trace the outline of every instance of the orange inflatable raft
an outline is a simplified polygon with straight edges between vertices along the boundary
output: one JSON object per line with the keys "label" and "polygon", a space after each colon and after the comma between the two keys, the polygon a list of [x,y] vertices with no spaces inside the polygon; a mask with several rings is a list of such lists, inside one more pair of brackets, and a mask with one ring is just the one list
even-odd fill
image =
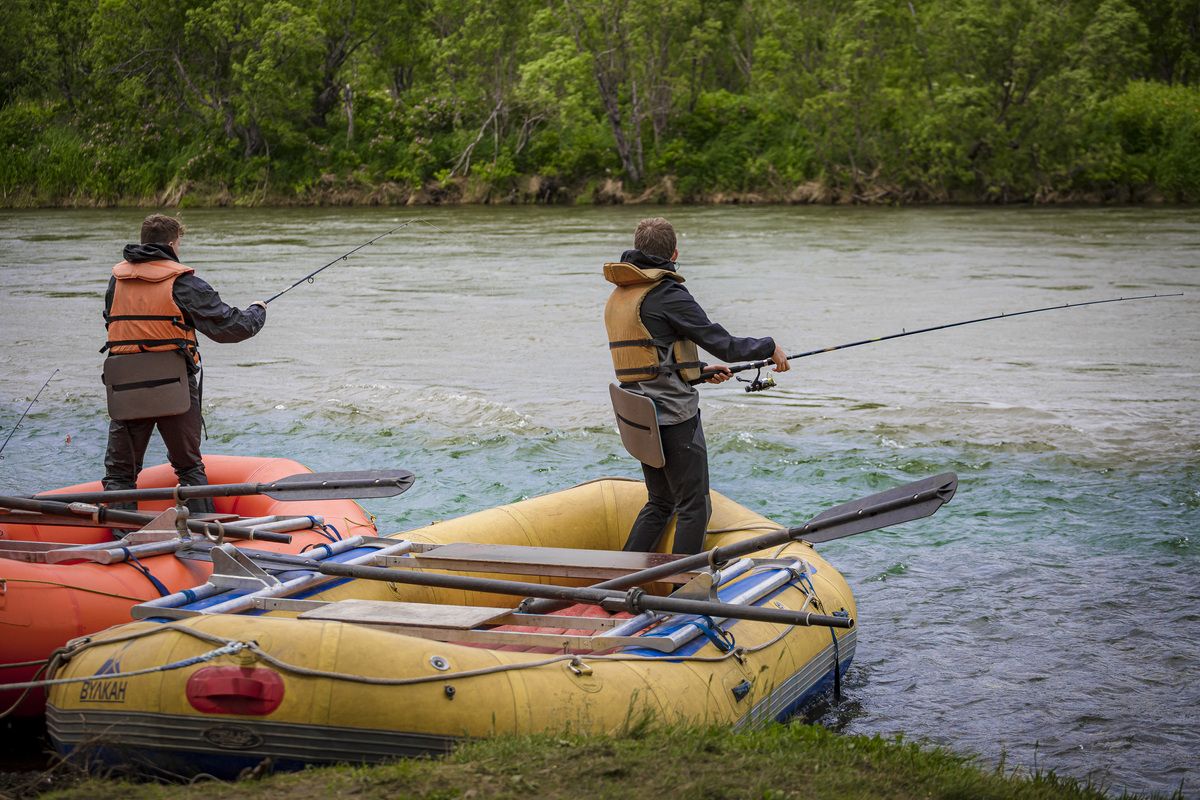
{"label": "orange inflatable raft", "polygon": [[[0,685],[31,680],[51,653],[68,641],[130,620],[129,609],[135,604],[205,582],[213,567],[209,561],[179,558],[169,553],[109,564],[81,561],[62,563],[32,563],[10,557],[0,557]],[[277,516],[310,516],[323,519],[324,527],[289,531],[293,539],[287,544],[256,540],[234,542],[258,549],[293,553],[340,538],[377,535],[369,516],[354,500],[279,501],[263,495],[214,498],[217,513],[246,518]],[[204,456],[209,483],[267,483],[311,470],[290,459],[219,456]],[[114,541],[108,527],[0,523],[0,543],[19,550],[19,542],[48,542],[77,545]],[[0,692],[0,716],[32,717],[44,714],[44,692],[35,689],[22,696],[17,692]],[[169,464],[147,468],[139,475],[138,488],[171,487],[177,479]],[[171,506],[170,500],[139,502],[138,511],[163,511]],[[99,491],[99,481],[61,489],[47,494]]]}

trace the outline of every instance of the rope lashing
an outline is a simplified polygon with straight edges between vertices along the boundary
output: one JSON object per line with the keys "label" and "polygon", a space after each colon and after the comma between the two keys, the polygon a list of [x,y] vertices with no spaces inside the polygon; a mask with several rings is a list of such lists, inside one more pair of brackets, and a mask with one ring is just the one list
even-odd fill
{"label": "rope lashing", "polygon": [[[187,626],[167,623],[154,628],[96,640],[86,637],[74,640],[54,655],[48,670],[52,675],[58,666],[90,648],[102,645],[111,645],[166,633],[182,634],[219,646],[216,650],[175,664],[150,668],[135,673],[144,674],[198,663],[196,659],[209,660],[227,652],[249,652],[264,663],[295,675],[346,681],[369,685],[400,686],[449,681],[543,667],[581,658],[574,654],[562,654],[539,660],[499,664],[478,669],[400,678],[377,677],[310,668],[289,663],[266,652],[257,643],[232,640]],[[795,628],[788,626],[768,641],[749,647],[736,647],[715,656],[687,655],[673,657],[674,662],[717,663],[733,658],[744,663],[747,656],[773,646],[791,633]],[[593,654],[587,657],[593,662],[644,662],[646,657],[632,654]],[[26,684],[0,685],[0,692],[19,688]],[[89,677],[69,681],[97,679],[97,675]],[[226,652],[225,647],[237,648]],[[35,687],[44,684],[34,681]]]}

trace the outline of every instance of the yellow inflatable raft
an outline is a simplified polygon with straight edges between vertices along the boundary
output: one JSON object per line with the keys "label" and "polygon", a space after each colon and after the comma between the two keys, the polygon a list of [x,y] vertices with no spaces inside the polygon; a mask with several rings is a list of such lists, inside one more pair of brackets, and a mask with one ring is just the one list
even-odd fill
{"label": "yellow inflatable raft", "polygon": [[[396,756],[445,751],[455,740],[510,732],[617,731],[647,715],[665,722],[721,723],[737,726],[783,718],[845,670],[855,652],[855,628],[804,627],[732,618],[651,612],[612,614],[593,605],[570,607],[552,615],[516,614],[514,596],[373,580],[336,578],[307,569],[214,553],[214,578],[204,586],[134,607],[144,621],[117,627],[79,643],[57,670],[48,705],[48,729],[59,750],[104,761],[153,765],[178,774],[231,774],[269,758],[278,769],[313,763],[374,761]],[[358,541],[319,555],[340,564],[372,564],[410,573],[474,575],[574,586],[589,585],[671,556],[619,552],[646,492],[641,482],[606,479],[384,538]],[[651,587],[650,595],[703,598],[748,607],[855,616],[854,600],[844,578],[805,542],[796,541],[708,570],[683,572]],[[709,548],[761,535],[780,526],[714,492]]]}

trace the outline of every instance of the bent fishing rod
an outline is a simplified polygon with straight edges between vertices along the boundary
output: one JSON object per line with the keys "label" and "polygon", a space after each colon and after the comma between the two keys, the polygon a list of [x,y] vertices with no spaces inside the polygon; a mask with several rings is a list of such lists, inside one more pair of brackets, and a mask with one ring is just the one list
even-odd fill
{"label": "bent fishing rod", "polygon": [[366,242],[355,247],[351,250],[305,276],[277,294],[262,302],[268,304],[289,291],[306,282],[310,283],[314,282],[315,276],[338,263],[347,260],[350,256],[381,239],[413,224],[419,222],[444,233],[444,231],[426,220],[417,218],[405,222],[381,234]]}
{"label": "bent fishing rod", "polygon": [[0,454],[1,454],[24,419],[45,389],[59,370],[56,368],[35,395],[27,407],[18,420],[13,426],[3,444],[0,444]]}
{"label": "bent fishing rod", "polygon": [[[1159,298],[1183,296],[1183,292],[1167,294],[1157,294],[1129,297],[1124,297],[1075,303],[1067,303],[1010,313],[1004,313],[973,319],[934,326],[822,348],[787,356],[789,361],[834,351],[977,323],[1049,311],[1109,303],[1124,302]],[[751,380],[737,379],[747,384],[745,392],[763,391],[776,385],[774,379],[769,375],[765,378],[758,376]],[[727,367],[731,374],[753,369],[759,370],[774,363],[769,359]],[[710,370],[707,375],[689,382],[693,385],[705,382],[716,370]]]}

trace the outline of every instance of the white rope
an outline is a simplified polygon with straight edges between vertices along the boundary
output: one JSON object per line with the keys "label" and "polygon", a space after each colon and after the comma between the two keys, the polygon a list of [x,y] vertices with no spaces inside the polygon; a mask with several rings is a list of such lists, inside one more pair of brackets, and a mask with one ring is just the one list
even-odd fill
{"label": "white rope", "polygon": [[250,644],[239,641],[231,640],[225,645],[200,655],[169,664],[150,667],[126,672],[97,674],[89,676],[65,678],[59,678],[0,685],[0,690],[6,691],[39,688],[76,683],[128,678],[158,672],[163,672],[183,668],[208,661],[224,655],[232,655],[247,649],[253,649]]}

